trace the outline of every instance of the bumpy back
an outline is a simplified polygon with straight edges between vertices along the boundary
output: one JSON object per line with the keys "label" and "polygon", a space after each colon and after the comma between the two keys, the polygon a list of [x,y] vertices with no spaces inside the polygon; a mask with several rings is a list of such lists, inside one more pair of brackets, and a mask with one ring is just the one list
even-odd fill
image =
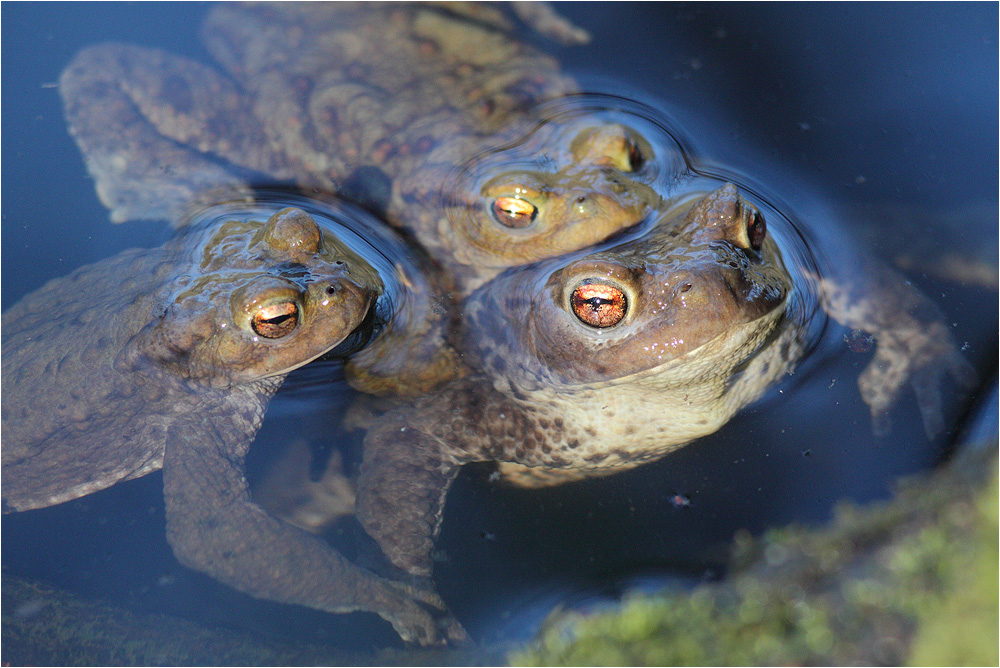
{"label": "bumpy back", "polygon": [[4,510],[21,510],[50,505],[81,496],[158,467],[162,452],[162,438],[157,438],[158,426],[150,414],[168,390],[159,386],[144,386],[138,377],[125,377],[115,369],[115,360],[132,336],[150,321],[161,305],[165,279],[173,274],[173,263],[161,253],[137,249],[80,269],[65,277],[53,280],[3,313],[2,379],[4,390],[2,410],[2,474]]}

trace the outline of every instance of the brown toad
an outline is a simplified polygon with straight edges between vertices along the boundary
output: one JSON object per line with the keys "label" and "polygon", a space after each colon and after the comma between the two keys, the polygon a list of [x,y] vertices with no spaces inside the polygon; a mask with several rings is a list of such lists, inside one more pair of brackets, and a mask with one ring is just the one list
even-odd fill
{"label": "brown toad", "polygon": [[[633,173],[656,158],[633,129],[616,119],[583,113],[559,122],[543,121],[531,112],[540,104],[577,92],[575,83],[560,72],[556,62],[518,39],[515,25],[497,8],[484,4],[328,3],[222,4],[212,9],[203,28],[203,41],[226,74],[194,61],[136,45],[104,44],[83,50],[65,70],[59,83],[70,128],[85,157],[99,194],[115,221],[155,218],[177,221],[189,202],[210,199],[218,188],[250,194],[249,186],[294,184],[309,192],[333,193],[361,201],[395,226],[405,228],[446,271],[463,294],[507,267],[585,247],[643,219],[659,204],[659,196]],[[545,147],[545,164],[509,170],[504,146],[526,144]],[[527,7],[535,22],[571,38],[580,36],[543,9]]]}
{"label": "brown toad", "polygon": [[163,468],[168,540],[180,561],[250,595],[332,611],[369,610],[391,621],[403,637],[431,643],[439,638],[438,623],[429,611],[445,607],[434,594],[385,580],[350,563],[314,537],[265,513],[251,501],[243,462],[270,399],[288,372],[331,350],[360,325],[383,290],[383,282],[365,259],[338,237],[344,230],[331,218],[322,227],[302,209],[269,206],[241,212],[226,208],[185,229],[160,248],[128,251],[45,284],[3,314],[2,378],[4,387],[2,473],[3,511],[22,511],[57,504]]}
{"label": "brown toad", "polygon": [[914,386],[929,434],[941,429],[940,385],[945,375],[966,383],[972,370],[954,347],[946,327],[928,301],[899,278],[877,268],[844,275],[836,281],[816,278],[807,265],[788,270],[759,210],[728,184],[693,202],[690,197],[666,213],[648,234],[588,253],[583,252],[508,271],[475,292],[466,302],[464,350],[475,373],[382,417],[366,436],[357,497],[357,516],[396,566],[415,575],[431,571],[430,553],[447,490],[462,463],[498,460],[502,471],[524,485],[540,485],[620,471],[663,456],[697,438],[712,433],[792,369],[808,349],[812,311],[817,301],[837,321],[873,332],[878,342],[876,355],[857,383],[877,425],[908,381]]}

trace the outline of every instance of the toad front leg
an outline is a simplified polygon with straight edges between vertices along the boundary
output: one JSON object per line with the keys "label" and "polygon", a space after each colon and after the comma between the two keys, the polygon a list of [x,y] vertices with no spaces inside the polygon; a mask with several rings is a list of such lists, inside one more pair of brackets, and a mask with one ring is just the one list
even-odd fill
{"label": "toad front leg", "polygon": [[425,577],[432,573],[431,550],[440,526],[447,491],[463,464],[479,461],[515,462],[527,466],[565,469],[568,464],[560,458],[558,451],[548,448],[534,422],[536,416],[493,389],[491,384],[480,376],[470,376],[454,382],[438,393],[425,396],[412,405],[399,408],[383,416],[365,437],[363,459],[358,484],[356,512],[361,524],[395,566],[414,576]]}
{"label": "toad front leg", "polygon": [[364,458],[360,473],[356,505],[357,517],[369,535],[374,538],[393,565],[414,576],[429,577],[432,572],[431,552],[434,538],[439,530],[446,493],[461,465],[445,455],[436,439],[418,430],[407,427],[405,420],[395,420],[382,420],[365,438]]}
{"label": "toad front leg", "polygon": [[169,541],[179,561],[254,597],[303,605],[330,612],[373,611],[391,623],[403,639],[426,645],[465,639],[464,629],[445,611],[445,604],[435,593],[379,577],[348,562],[326,544],[302,530],[275,519],[251,501],[242,465],[247,446],[235,450],[219,445],[228,441],[210,423],[189,419],[170,427],[163,468]]}

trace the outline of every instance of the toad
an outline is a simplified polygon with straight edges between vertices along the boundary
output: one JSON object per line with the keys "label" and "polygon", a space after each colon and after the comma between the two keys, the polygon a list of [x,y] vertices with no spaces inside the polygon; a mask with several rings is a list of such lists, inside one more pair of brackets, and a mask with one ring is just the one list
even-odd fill
{"label": "toad", "polygon": [[907,382],[914,386],[929,434],[941,429],[940,386],[946,375],[964,385],[975,374],[953,345],[949,332],[927,300],[897,276],[878,271],[849,273],[837,281],[816,276],[808,266],[787,265],[759,210],[729,183],[693,202],[691,197],[670,208],[647,234],[626,241],[511,270],[477,290],[465,303],[463,349],[475,372],[381,418],[366,435],[357,496],[357,516],[395,566],[412,574],[427,575],[432,567],[430,555],[447,490],[462,463],[493,460],[520,484],[537,486],[620,471],[656,459],[716,430],[793,368],[810,346],[812,312],[817,301],[836,321],[874,333],[878,347],[874,358],[858,379],[860,392],[878,426]]}
{"label": "toad", "polygon": [[340,228],[332,218],[322,225],[302,209],[271,207],[268,218],[232,210],[189,225],[160,248],[127,251],[47,283],[3,313],[2,493],[4,513],[56,505],[162,468],[169,543],[180,561],[252,596],[332,611],[369,610],[389,620],[404,638],[426,642],[440,640],[443,603],[433,593],[379,577],[353,564],[311,535],[269,515],[251,501],[243,461],[270,399],[289,372],[329,351],[360,326],[383,287],[382,280],[363,257],[339,239]]}
{"label": "toad", "polygon": [[[154,218],[178,222],[190,202],[212,200],[219,189],[250,194],[250,187],[292,183],[308,193],[331,193],[361,202],[391,224],[403,228],[439,263],[463,295],[505,268],[586,247],[640,221],[659,205],[659,196],[646,181],[650,163],[661,160],[624,119],[584,111],[558,123],[533,114],[538,105],[577,92],[576,83],[560,71],[556,62],[519,39],[516,25],[499,8],[479,3],[420,4],[398,3],[222,3],[211,10],[203,28],[203,42],[224,71],[170,53],[128,44],[102,44],[81,51],[61,75],[60,87],[71,132],[83,152],[100,197],[116,222]],[[584,36],[545,8],[518,4],[536,26],[572,42]],[[524,143],[544,147],[532,163],[513,168],[508,153]]]}

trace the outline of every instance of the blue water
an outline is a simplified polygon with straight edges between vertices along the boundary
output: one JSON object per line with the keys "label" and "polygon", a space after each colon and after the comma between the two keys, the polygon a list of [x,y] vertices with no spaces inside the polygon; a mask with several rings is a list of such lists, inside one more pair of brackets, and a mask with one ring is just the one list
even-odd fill
{"label": "blue water", "polygon": [[[618,4],[560,4],[559,9],[595,36],[587,47],[561,48],[540,40],[590,92],[620,95],[659,109],[709,171],[721,169],[808,221],[812,215],[839,221],[840,231],[891,260],[901,237],[991,263],[997,260],[998,101],[998,9],[995,3],[930,4]],[[908,395],[893,415],[896,426],[889,438],[874,439],[853,382],[868,357],[837,355],[817,360],[770,398],[746,411],[716,434],[640,470],[567,488],[532,492],[506,490],[490,483],[486,466],[468,467],[449,495],[435,576],[442,595],[473,636],[483,641],[523,636],[555,600],[585,594],[612,594],[639,575],[709,578],[722,574],[727,541],[738,528],[758,531],[792,521],[821,522],[839,498],[861,501],[885,497],[898,477],[939,462],[975,404],[955,394],[949,408],[951,434],[927,444],[914,402]],[[5,309],[46,280],[129,247],[158,245],[170,232],[160,225],[110,225],[66,128],[55,83],[64,64],[84,45],[108,39],[137,42],[208,61],[195,30],[206,6],[199,4],[2,4],[2,304]],[[82,596],[105,599],[138,611],[166,612],[205,624],[356,648],[399,644],[390,627],[370,615],[335,616],[249,599],[177,564],[165,542],[161,478],[156,474],[62,506],[3,518],[3,567],[10,573],[43,580]],[[918,267],[906,277],[936,301],[985,386],[996,380],[997,300],[995,288],[950,282]],[[326,430],[330,403],[342,400],[342,385],[317,382],[314,371],[304,373],[278,396],[257,444],[266,449],[293,429]],[[899,210],[925,212],[900,223]]]}

